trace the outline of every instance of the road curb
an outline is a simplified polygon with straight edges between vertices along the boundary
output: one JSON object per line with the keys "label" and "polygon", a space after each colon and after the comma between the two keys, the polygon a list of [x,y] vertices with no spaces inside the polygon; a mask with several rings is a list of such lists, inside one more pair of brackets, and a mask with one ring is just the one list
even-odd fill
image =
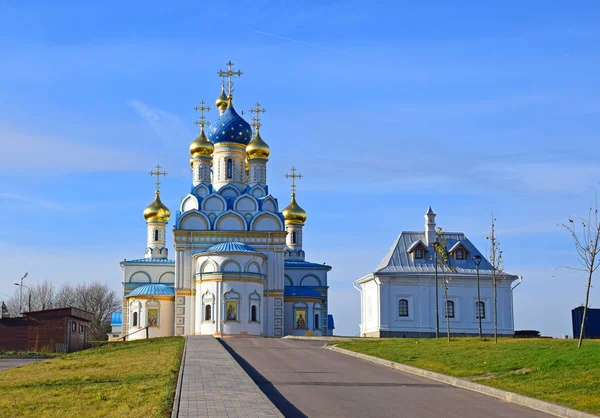
{"label": "road curb", "polygon": [[181,397],[181,390],[183,377],[183,373],[188,343],[188,339],[186,337],[185,340],[178,377],[172,411],[171,418],[177,418],[179,413],[179,409]]}
{"label": "road curb", "polygon": [[479,384],[462,379],[410,366],[368,355],[348,350],[334,346],[327,346],[327,349],[382,365],[426,378],[490,396],[512,403],[550,414],[558,417],[571,418],[598,418],[598,416],[540,400]]}

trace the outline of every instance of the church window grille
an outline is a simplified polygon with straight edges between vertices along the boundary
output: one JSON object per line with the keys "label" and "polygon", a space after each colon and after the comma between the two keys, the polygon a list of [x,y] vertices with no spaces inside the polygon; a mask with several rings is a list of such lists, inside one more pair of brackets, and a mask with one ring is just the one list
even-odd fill
{"label": "church window grille", "polygon": [[228,179],[232,179],[233,177],[233,162],[231,158],[229,158],[228,160],[227,158],[226,173],[226,178]]}
{"label": "church window grille", "polygon": [[424,258],[423,251],[421,248],[417,248],[414,253],[415,255],[415,259],[422,259]]}
{"label": "church window grille", "polygon": [[461,249],[455,251],[455,259],[458,260],[464,260],[465,258],[465,252]]}
{"label": "church window grille", "polygon": [[455,306],[453,301],[446,301],[446,317],[449,318],[454,318],[455,316]]}
{"label": "church window grille", "polygon": [[314,319],[314,328],[316,329],[320,329],[319,318],[319,314],[317,314],[319,313],[315,314]]}
{"label": "church window grille", "polygon": [[408,300],[406,299],[400,299],[398,304],[399,314],[400,317],[408,317],[409,315],[409,309]]}
{"label": "church window grille", "polygon": [[251,321],[253,322],[257,322],[257,307],[256,305],[252,305],[251,310]]}
{"label": "church window grille", "polygon": [[485,319],[485,303],[483,302],[478,302],[480,301],[476,302],[476,318],[478,319],[480,318]]}
{"label": "church window grille", "polygon": [[208,303],[205,307],[205,315],[204,320],[209,321],[212,319],[212,306],[209,304]]}
{"label": "church window grille", "polygon": [[132,326],[138,326],[138,314],[139,313],[135,312],[133,314]]}
{"label": "church window grille", "polygon": [[159,232],[160,231],[156,230],[154,232],[154,241],[159,241]]}
{"label": "church window grille", "polygon": [[297,233],[298,232],[294,231],[292,233],[292,243],[295,244],[297,243]]}

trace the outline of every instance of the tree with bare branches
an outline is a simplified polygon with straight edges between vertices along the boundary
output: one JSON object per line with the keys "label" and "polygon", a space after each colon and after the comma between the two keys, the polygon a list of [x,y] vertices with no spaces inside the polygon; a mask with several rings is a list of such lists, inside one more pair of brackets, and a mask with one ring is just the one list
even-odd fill
{"label": "tree with bare branches", "polygon": [[444,311],[446,320],[447,332],[447,340],[450,341],[450,321],[448,301],[448,291],[451,278],[449,275],[451,272],[455,271],[455,267],[450,265],[450,260],[447,248],[447,238],[442,227],[438,227],[436,234],[436,245],[433,246],[436,253],[438,267],[441,269],[442,281],[441,286],[444,292]]}
{"label": "tree with bare branches", "polygon": [[561,266],[567,269],[582,272],[587,276],[587,281],[585,301],[577,348],[581,348],[584,334],[586,318],[589,304],[589,298],[593,275],[600,265],[600,224],[598,218],[598,206],[596,190],[594,188],[595,196],[594,206],[589,208],[587,218],[581,217],[574,218],[570,217],[567,224],[558,224],[571,234],[577,255],[578,262],[581,266],[579,269],[571,266]]}
{"label": "tree with bare branches", "polygon": [[498,284],[504,277],[504,269],[503,252],[500,247],[500,243],[497,238],[495,228],[495,219],[492,212],[491,234],[487,238],[490,242],[490,262],[492,266],[493,303],[494,317],[494,340],[497,345],[498,340],[497,321],[497,290]]}

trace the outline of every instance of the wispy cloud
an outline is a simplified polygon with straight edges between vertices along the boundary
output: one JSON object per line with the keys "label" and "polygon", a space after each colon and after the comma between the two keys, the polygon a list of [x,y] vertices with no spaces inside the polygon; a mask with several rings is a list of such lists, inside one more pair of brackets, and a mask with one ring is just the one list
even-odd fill
{"label": "wispy cloud", "polygon": [[127,102],[130,107],[134,109],[137,113],[150,127],[154,132],[167,146],[172,147],[177,144],[179,139],[183,139],[189,136],[189,132],[184,129],[181,119],[176,115],[156,107],[154,107],[140,100],[132,99]]}
{"label": "wispy cloud", "polygon": [[255,30],[252,31],[261,35],[296,43],[325,50],[338,53],[354,56],[355,55],[347,51],[342,50],[321,45],[317,44],[310,43],[305,41],[294,39],[282,36]]}
{"label": "wispy cloud", "polygon": [[41,199],[33,198],[32,197],[0,192],[0,206],[6,203],[11,204],[17,204],[22,207],[33,208],[44,208],[64,212],[68,212],[67,208],[63,205],[59,203],[51,201]]}

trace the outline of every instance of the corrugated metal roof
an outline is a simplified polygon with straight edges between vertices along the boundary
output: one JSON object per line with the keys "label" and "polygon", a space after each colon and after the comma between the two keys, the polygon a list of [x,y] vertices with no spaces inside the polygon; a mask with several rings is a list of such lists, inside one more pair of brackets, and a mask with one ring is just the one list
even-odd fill
{"label": "corrugated metal roof", "polygon": [[286,286],[284,289],[284,296],[310,297],[317,298],[323,298],[325,297],[312,288],[300,286]]}
{"label": "corrugated metal roof", "polygon": [[[433,250],[430,246],[430,250],[423,259],[416,259],[408,254],[408,249],[416,242],[421,241],[426,242],[425,232],[409,232],[403,231],[396,240],[375,271],[375,274],[382,273],[435,273],[435,259]],[[449,262],[451,266],[455,268],[454,274],[476,275],[476,266],[471,257],[478,255],[482,257],[479,269],[480,275],[491,275],[493,271],[490,263],[485,257],[468,239],[464,233],[456,233],[450,232],[443,235],[448,249],[452,248],[459,242],[469,251],[465,260],[455,260],[454,257],[449,257]],[[517,277],[506,273],[507,276]]]}
{"label": "corrugated metal roof", "polygon": [[122,312],[113,312],[111,315],[110,325],[113,326],[121,326],[122,324]]}
{"label": "corrugated metal roof", "polygon": [[149,284],[140,286],[132,290],[127,296],[127,297],[143,295],[165,295],[174,296],[175,294],[174,289],[163,284],[156,284],[152,283],[154,284]]}
{"label": "corrugated metal roof", "polygon": [[324,264],[313,263],[311,262],[305,261],[285,260],[283,265],[287,268],[304,268],[327,269],[327,270],[331,269],[331,266]]}
{"label": "corrugated metal roof", "polygon": [[226,242],[217,244],[210,247],[203,252],[252,252],[256,253],[257,251],[252,247],[246,244],[239,242]]}
{"label": "corrugated metal roof", "polygon": [[140,263],[161,264],[174,264],[175,262],[174,260],[164,259],[147,259],[145,258],[143,259],[125,260],[121,262],[121,264],[130,263],[136,263],[134,264]]}

